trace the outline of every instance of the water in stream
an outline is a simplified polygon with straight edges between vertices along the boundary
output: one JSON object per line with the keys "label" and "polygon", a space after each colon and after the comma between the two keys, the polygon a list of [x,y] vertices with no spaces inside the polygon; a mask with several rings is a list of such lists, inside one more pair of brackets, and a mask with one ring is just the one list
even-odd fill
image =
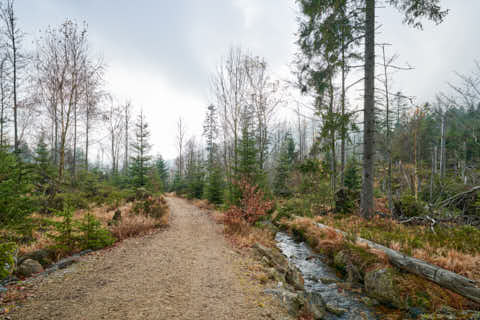
{"label": "water in stream", "polygon": [[369,320],[378,319],[373,309],[364,304],[361,299],[362,295],[340,288],[337,284],[342,282],[335,273],[334,269],[328,266],[323,260],[322,256],[314,253],[304,242],[297,242],[287,234],[279,231],[276,236],[277,246],[288,259],[296,265],[303,275],[305,288],[306,292],[317,292],[322,296],[325,303],[346,310],[345,314],[339,315],[328,313],[326,319],[358,320],[363,319]]}

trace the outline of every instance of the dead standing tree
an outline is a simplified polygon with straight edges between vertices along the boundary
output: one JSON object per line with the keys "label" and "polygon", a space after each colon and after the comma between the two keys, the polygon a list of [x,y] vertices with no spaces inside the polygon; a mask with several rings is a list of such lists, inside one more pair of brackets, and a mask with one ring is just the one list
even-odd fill
{"label": "dead standing tree", "polygon": [[18,115],[18,110],[19,106],[18,101],[19,74],[24,67],[26,59],[22,52],[21,44],[25,34],[18,28],[18,20],[14,10],[14,0],[7,0],[6,4],[1,7],[0,14],[1,21],[3,22],[4,28],[2,28],[4,37],[6,38],[5,44],[8,60],[10,62],[11,70],[11,87],[12,87],[14,134],[14,149],[17,154],[19,150]]}

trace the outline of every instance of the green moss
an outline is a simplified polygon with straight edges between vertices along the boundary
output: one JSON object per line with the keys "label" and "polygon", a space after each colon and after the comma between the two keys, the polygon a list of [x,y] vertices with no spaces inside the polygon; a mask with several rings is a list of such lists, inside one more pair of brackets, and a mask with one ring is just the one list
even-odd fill
{"label": "green moss", "polygon": [[379,264],[380,260],[378,256],[368,251],[367,249],[348,243],[346,245],[350,253],[352,259],[352,263],[357,266],[363,274],[367,269],[375,264]]}

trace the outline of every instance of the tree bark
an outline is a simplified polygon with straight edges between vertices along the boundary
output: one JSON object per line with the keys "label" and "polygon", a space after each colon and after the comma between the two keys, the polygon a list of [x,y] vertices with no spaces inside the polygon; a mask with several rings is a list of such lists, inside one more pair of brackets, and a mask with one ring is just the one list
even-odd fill
{"label": "tree bark", "polygon": [[375,111],[374,90],[375,68],[375,0],[366,0],[365,42],[365,82],[364,105],[364,125],[363,158],[363,175],[361,199],[361,212],[364,217],[370,217],[374,210],[373,185],[373,174],[375,138],[374,136],[375,130]]}
{"label": "tree bark", "polygon": [[5,85],[4,81],[5,73],[5,68],[6,58],[3,58],[1,62],[0,69],[0,100],[1,109],[0,112],[0,146],[1,148],[4,144],[4,128],[5,118],[4,120],[5,114],[5,95],[6,97],[5,90]]}
{"label": "tree bark", "polygon": [[330,77],[330,86],[329,90],[330,95],[329,108],[329,117],[331,122],[330,127],[330,139],[331,161],[331,182],[332,194],[335,194],[336,188],[336,165],[335,130],[335,126],[333,125],[334,117],[333,107],[334,103],[334,92],[333,81]]}
{"label": "tree bark", "polygon": [[11,8],[10,23],[12,32],[11,33],[11,40],[13,60],[13,100],[14,122],[14,148],[16,154],[19,150],[18,131],[17,108],[18,110],[17,95],[17,46],[15,32],[15,21],[13,13],[13,3]]}
{"label": "tree bark", "polygon": [[129,112],[130,104],[131,103],[127,102],[124,107],[124,109],[125,115],[124,113],[125,121],[125,126],[124,130],[125,138],[125,152],[124,167],[124,171],[126,174],[128,169],[128,165],[129,139],[129,126],[130,114]]}
{"label": "tree bark", "polygon": [[389,209],[393,211],[392,186],[392,148],[391,139],[390,116],[390,105],[389,86],[387,70],[388,69],[385,50],[385,45],[382,46],[383,57],[384,77],[385,82],[384,85],[385,89],[386,109],[386,125],[387,133],[386,131],[387,143],[387,160],[388,164],[387,175],[387,196]]}
{"label": "tree bark", "polygon": [[341,187],[344,188],[344,181],[345,159],[345,155],[346,133],[345,118],[346,90],[345,85],[346,77],[345,62],[346,64],[345,57],[345,53],[344,40],[342,36],[342,58],[341,81],[341,137],[341,160],[340,175],[340,179]]}

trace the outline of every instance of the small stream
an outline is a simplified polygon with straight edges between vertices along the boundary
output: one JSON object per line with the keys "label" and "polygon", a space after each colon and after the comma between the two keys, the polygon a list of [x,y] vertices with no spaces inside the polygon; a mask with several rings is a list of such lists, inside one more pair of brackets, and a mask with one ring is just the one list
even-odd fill
{"label": "small stream", "polygon": [[[334,269],[328,266],[324,261],[322,256],[313,252],[305,242],[297,242],[287,234],[282,232],[278,232],[275,239],[278,247],[287,258],[296,265],[303,275],[305,288],[306,292],[315,292],[321,295],[326,304],[346,310],[344,314],[340,315],[336,315],[332,313],[328,313],[325,319],[332,320],[342,319],[343,320],[358,320],[362,319],[371,320],[378,319],[373,309],[364,304],[361,299],[363,296],[350,291],[344,290],[337,285],[337,282],[343,282],[336,274]],[[325,281],[327,279],[332,281]],[[321,280],[326,282],[325,284]]]}

